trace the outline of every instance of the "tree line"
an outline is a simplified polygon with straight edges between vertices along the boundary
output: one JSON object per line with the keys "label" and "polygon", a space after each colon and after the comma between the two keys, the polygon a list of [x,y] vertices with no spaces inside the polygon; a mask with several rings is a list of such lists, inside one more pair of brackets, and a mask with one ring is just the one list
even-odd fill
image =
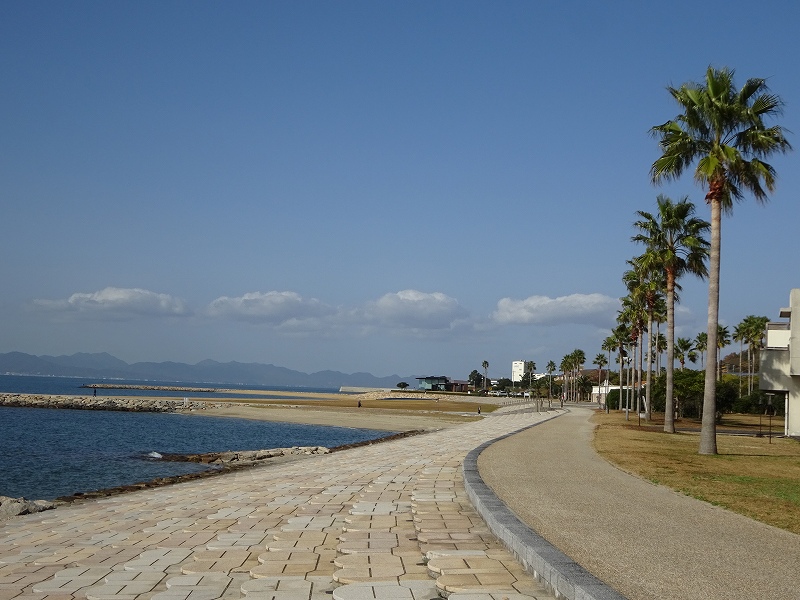
{"label": "tree line", "polygon": [[[658,195],[655,212],[638,211],[633,242],[643,247],[644,252],[630,260],[622,278],[627,290],[614,328],[602,348],[617,351],[621,376],[623,372],[631,389],[642,389],[644,380],[645,399],[637,395],[637,403],[644,402],[645,418],[650,419],[653,405],[653,359],[661,337],[654,323],[666,323],[664,392],[665,432],[674,433],[676,358],[684,369],[685,362],[705,353],[700,454],[716,454],[717,387],[721,377],[719,351],[731,343],[731,331],[719,324],[719,287],[721,252],[721,217],[732,213],[734,201],[742,201],[747,193],[763,204],[775,187],[776,171],[765,159],[792,149],[781,126],[767,123],[767,119],[780,115],[784,102],[770,91],[764,79],[750,78],[737,90],[732,69],[708,67],[705,80],[666,88],[681,109],[677,116],[650,129],[662,153],[651,166],[650,174],[653,184],[674,180],[691,171],[695,180],[706,190],[705,200],[710,209],[710,223],[696,216],[696,206],[685,197],[676,202],[664,195]],[[679,301],[681,277],[694,276],[708,280],[707,331],[693,340],[675,337],[675,303]],[[734,330],[732,339],[748,346],[748,390],[753,391],[753,351],[761,346],[766,318],[749,315]]]}

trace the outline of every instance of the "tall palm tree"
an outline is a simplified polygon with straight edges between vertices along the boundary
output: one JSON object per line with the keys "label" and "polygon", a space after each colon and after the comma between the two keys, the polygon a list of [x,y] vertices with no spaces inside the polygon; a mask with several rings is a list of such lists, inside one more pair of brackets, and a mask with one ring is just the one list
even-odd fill
{"label": "tall palm tree", "polygon": [[605,355],[599,352],[595,357],[593,363],[598,366],[598,399],[602,393],[602,374],[603,368],[609,363]]}
{"label": "tall palm tree", "polygon": [[744,320],[734,327],[732,339],[739,342],[740,347],[739,356],[738,380],[739,382],[739,392],[738,397],[742,398],[742,366],[743,348],[747,335],[747,321]]}
{"label": "tall palm tree", "polygon": [[635,222],[633,226],[641,232],[632,237],[632,241],[644,244],[648,251],[643,255],[648,263],[661,266],[665,274],[666,283],[667,333],[666,387],[666,396],[664,432],[674,433],[674,339],[675,323],[674,310],[677,281],[684,274],[693,274],[701,278],[707,276],[706,261],[708,254],[708,241],[703,237],[708,230],[709,223],[694,216],[695,207],[686,197],[676,203],[660,194],[657,199],[657,212],[653,214],[643,211],[636,211],[641,220]]}
{"label": "tall palm tree", "polygon": [[705,368],[705,353],[707,349],[708,345],[708,337],[707,332],[700,332],[696,337],[694,342],[695,348],[700,353],[701,363],[701,367]]}
{"label": "tall palm tree", "polygon": [[557,367],[554,361],[550,360],[546,366],[546,370],[549,375],[549,383],[548,398],[552,398],[552,373],[556,371]]}
{"label": "tall palm tree", "polygon": [[699,454],[716,454],[716,384],[717,342],[721,233],[721,215],[732,211],[732,201],[744,199],[744,192],[750,192],[759,203],[767,200],[767,192],[774,191],[776,174],[775,169],[763,160],[776,153],[782,153],[792,149],[781,126],[766,126],[765,119],[781,114],[783,103],[778,96],[771,94],[764,79],[750,78],[738,92],[734,85],[734,70],[727,68],[718,69],[708,67],[704,84],[689,81],[678,88],[667,88],[680,107],[681,113],[666,123],[652,127],[651,131],[658,139],[662,154],[651,166],[651,176],[654,183],[678,178],[695,162],[694,179],[707,188],[706,198],[711,210],[711,236],[707,335],[709,358],[706,365],[702,423],[699,450]]}
{"label": "tall palm tree", "polygon": [[[655,314],[666,288],[666,276],[658,257],[647,253],[626,262],[633,267],[623,275],[623,279],[631,294],[640,297],[647,317],[647,353],[645,417],[648,422],[651,418],[651,389],[653,353],[655,346],[653,339],[653,325]],[[640,347],[640,359],[644,348],[643,343]]]}
{"label": "tall palm tree", "polygon": [[675,355],[681,366],[681,370],[684,370],[686,360],[689,359],[691,352],[692,354],[694,349],[691,339],[679,337],[675,340],[674,349]]}
{"label": "tall palm tree", "polygon": [[753,388],[753,382],[754,366],[756,359],[755,353],[763,347],[764,337],[766,326],[769,321],[768,317],[762,316],[749,315],[744,319],[745,327],[745,340],[748,345],[748,394],[752,394]]}
{"label": "tall palm tree", "polygon": [[[580,376],[583,366],[586,361],[586,356],[584,351],[580,349],[576,349],[571,353],[572,357],[572,360],[574,376],[573,381],[577,382],[579,376]],[[576,394],[580,390],[578,390],[577,386],[573,386]]]}
{"label": "tall palm tree", "polygon": [[[717,355],[721,357],[721,350],[730,345],[731,339],[731,335],[727,326],[717,325]],[[720,358],[717,362],[717,377],[720,382],[721,380],[721,369],[722,361]]]}
{"label": "tall palm tree", "polygon": [[623,377],[624,371],[624,366],[625,346],[629,336],[629,332],[625,324],[621,323],[612,330],[612,334],[606,339],[614,344],[614,348],[618,353],[617,361],[619,365],[619,401],[618,410],[622,410],[623,404],[624,381]]}
{"label": "tall palm tree", "polygon": [[[653,316],[656,326],[653,348],[653,352],[655,357],[656,367],[656,372],[660,374],[661,370],[662,354],[666,352],[667,346],[666,338],[661,335],[660,325],[667,322],[667,317],[666,298],[664,294],[660,294],[657,300]],[[674,299],[677,303],[677,292]],[[666,293],[666,285],[663,292]],[[676,281],[676,290],[678,285]]]}
{"label": "tall palm tree", "polygon": [[642,292],[643,287],[639,285],[635,274],[631,277],[631,270],[624,274],[623,278],[629,290],[629,295],[621,299],[623,316],[631,327],[631,344],[634,350],[633,363],[635,374],[633,379],[636,392],[637,414],[641,412],[642,364],[642,343],[646,318],[646,311],[644,299]]}
{"label": "tall palm tree", "polygon": [[489,363],[485,359],[482,363],[482,367],[484,371],[484,384],[483,389],[485,390],[487,389],[488,373]]}
{"label": "tall palm tree", "polygon": [[569,392],[569,374],[571,370],[571,357],[568,355],[563,357],[560,363],[559,367],[563,375],[563,386],[561,396],[561,406],[563,409],[563,401],[566,399]]}

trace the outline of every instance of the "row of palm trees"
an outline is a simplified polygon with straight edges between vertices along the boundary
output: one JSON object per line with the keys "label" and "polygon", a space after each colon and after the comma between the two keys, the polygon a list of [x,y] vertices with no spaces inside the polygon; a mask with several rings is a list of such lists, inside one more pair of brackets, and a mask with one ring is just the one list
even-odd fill
{"label": "row of palm trees", "polygon": [[[641,390],[642,359],[646,356],[646,381],[651,381],[653,344],[658,344],[658,335],[653,336],[653,323],[663,311],[666,319],[666,405],[664,431],[674,432],[673,372],[676,355],[675,338],[675,306],[680,290],[679,279],[687,274],[709,279],[705,377],[702,422],[699,453],[716,455],[716,384],[718,377],[718,351],[721,343],[728,344],[718,322],[721,231],[721,216],[732,211],[734,200],[743,200],[746,191],[763,203],[775,186],[775,169],[763,160],[771,155],[791,149],[783,128],[777,125],[767,126],[765,119],[780,114],[783,103],[778,96],[771,94],[764,79],[749,79],[741,89],[735,89],[733,69],[708,67],[704,83],[689,82],[678,88],[667,88],[681,110],[676,117],[650,129],[663,154],[652,164],[650,174],[654,184],[677,179],[694,166],[694,179],[707,189],[705,199],[710,208],[710,223],[695,216],[695,206],[685,197],[676,202],[661,194],[657,200],[657,210],[653,213],[638,210],[633,241],[644,246],[645,252],[628,262],[629,268],[623,278],[629,294],[623,299],[617,326],[603,345],[605,352],[618,351],[621,366],[628,346],[633,350],[633,364],[638,366],[638,385]],[[646,419],[651,416],[651,386],[647,384],[645,401]],[[738,342],[747,339],[748,326],[735,333]],[[748,342],[749,353],[756,344]],[[646,334],[647,349],[642,348]],[[710,242],[704,237],[710,232]]]}

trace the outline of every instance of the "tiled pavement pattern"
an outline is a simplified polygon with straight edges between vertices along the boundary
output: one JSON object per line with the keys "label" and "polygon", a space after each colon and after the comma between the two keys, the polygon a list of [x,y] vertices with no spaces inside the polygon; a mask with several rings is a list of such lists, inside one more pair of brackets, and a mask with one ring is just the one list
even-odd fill
{"label": "tiled pavement pattern", "polygon": [[466,453],[483,442],[536,423],[555,413],[492,415],[482,421],[419,436],[201,480],[87,502],[0,523],[0,600],[23,598],[47,600],[210,600],[214,599],[279,600],[425,600],[442,596],[455,600],[521,600],[551,597],[494,538],[465,496],[460,467]]}

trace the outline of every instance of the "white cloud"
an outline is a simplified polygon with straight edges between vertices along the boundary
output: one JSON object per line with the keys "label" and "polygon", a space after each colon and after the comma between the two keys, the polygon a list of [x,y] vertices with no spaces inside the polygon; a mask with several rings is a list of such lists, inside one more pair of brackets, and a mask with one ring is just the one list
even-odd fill
{"label": "white cloud", "polygon": [[457,300],[439,292],[427,293],[414,290],[403,290],[398,292],[386,294],[376,301],[367,304],[364,310],[364,316],[367,321],[374,322],[392,327],[397,327],[416,330],[439,330],[452,328],[457,321],[467,318],[468,314],[467,310],[460,305]]}
{"label": "white cloud", "polygon": [[43,300],[39,299],[32,301],[35,307],[44,310],[66,314],[75,314],[90,317],[95,317],[119,319],[132,318],[138,316],[184,316],[191,313],[184,301],[169,295],[157,293],[138,288],[125,288],[107,287],[100,291],[89,293],[76,293],[64,300]]}
{"label": "white cloud", "polygon": [[285,291],[271,291],[266,293],[258,292],[247,293],[239,297],[220,297],[211,302],[206,311],[210,316],[223,317],[278,326],[284,325],[291,326],[300,322],[332,316],[337,310],[315,299],[306,299],[295,292]]}
{"label": "white cloud", "polygon": [[497,308],[490,316],[497,324],[524,324],[547,325],[580,324],[594,324],[602,327],[612,323],[620,305],[619,300],[597,293],[592,294],[575,294],[554,298],[543,296],[533,296],[520,300],[505,298],[498,301]]}

